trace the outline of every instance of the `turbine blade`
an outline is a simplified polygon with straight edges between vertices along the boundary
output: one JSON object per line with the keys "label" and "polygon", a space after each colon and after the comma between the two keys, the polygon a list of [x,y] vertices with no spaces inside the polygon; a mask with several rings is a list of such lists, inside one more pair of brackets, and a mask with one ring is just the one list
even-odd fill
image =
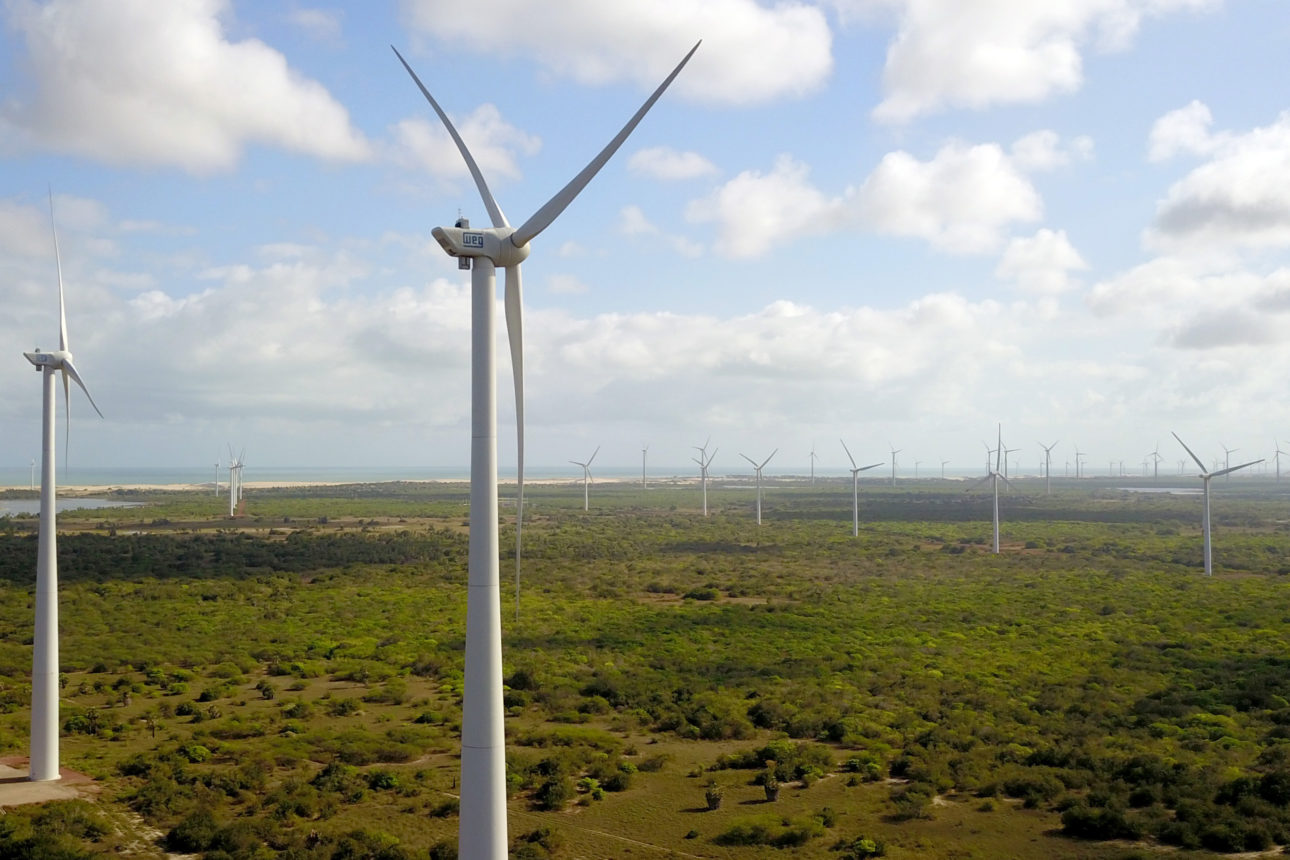
{"label": "turbine blade", "polygon": [[588,468],[594,460],[599,450],[600,446],[597,447],[587,462]]}
{"label": "turbine blade", "polygon": [[524,478],[524,412],[522,306],[522,282],[519,264],[505,268],[504,285],[504,311],[511,356],[515,397],[517,454],[516,560],[515,565],[516,615],[518,619],[518,608],[522,545],[522,533]]}
{"label": "turbine blade", "polygon": [[876,463],[859,468],[858,471],[864,471],[870,469],[876,468],[880,466],[884,466],[887,464],[884,462],[879,462],[881,463]]}
{"label": "turbine blade", "polygon": [[[49,192],[49,202],[51,221],[51,231],[55,253],[59,295],[60,327],[59,349],[63,351],[68,350],[68,344],[64,297],[63,279],[61,268],[61,260],[54,218],[52,187]],[[66,376],[63,380],[66,384]]]}
{"label": "turbine blade", "polygon": [[987,481],[991,480],[996,474],[992,472],[976,481],[964,489],[964,492],[969,492],[983,485]]}
{"label": "turbine blade", "polygon": [[1255,464],[1263,462],[1263,458],[1252,461],[1236,466],[1217,471],[1212,473],[1211,477],[1215,477],[1231,473]]}
{"label": "turbine blade", "polygon": [[508,222],[492,195],[476,162],[448,117],[400,53],[391,45],[392,49],[396,55],[443,123],[464,159],[479,191],[494,227],[509,227]]}
{"label": "turbine blade", "polygon": [[778,449],[774,449],[770,455],[762,463],[758,468],[760,469],[765,467],[777,452]]}
{"label": "turbine blade", "polygon": [[63,379],[65,394],[65,399],[69,398],[68,376],[79,385],[96,411],[102,419],[104,417],[93,400],[86,386],[70,360],[63,360],[63,367],[64,374]]}
{"label": "turbine blade", "polygon": [[560,191],[523,223],[511,236],[512,243],[517,247],[522,247],[546,229],[564,210],[615,153],[645,115],[677,76],[700,46],[701,40],[691,49],[630,120],[593,160]]}
{"label": "turbine blade", "polygon": [[758,468],[757,463],[746,455],[742,453],[739,455],[749,462],[755,469]]}
{"label": "turbine blade", "polygon": [[840,441],[846,452],[849,459],[853,468],[857,467],[854,459],[846,445],[844,440],[840,439]]}
{"label": "turbine blade", "polygon": [[1208,473],[1203,463],[1195,454],[1181,439],[1175,432],[1171,431],[1172,434],[1179,443],[1187,452],[1197,464],[1201,471],[1202,475],[1206,475]]}

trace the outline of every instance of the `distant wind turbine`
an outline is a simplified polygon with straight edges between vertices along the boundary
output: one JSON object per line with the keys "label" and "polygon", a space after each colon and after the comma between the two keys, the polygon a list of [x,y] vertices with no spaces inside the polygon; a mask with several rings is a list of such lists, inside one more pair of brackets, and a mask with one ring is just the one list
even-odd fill
{"label": "distant wind turbine", "polygon": [[853,537],[858,537],[858,473],[864,471],[883,465],[882,461],[862,467],[857,467],[854,459],[846,445],[844,440],[839,439],[851,463],[851,473],[853,481]]}
{"label": "distant wind turbine", "polygon": [[742,457],[752,464],[755,470],[756,480],[756,522],[760,527],[762,520],[762,485],[763,469],[773,456],[778,452],[776,448],[763,462],[759,464],[746,455],[741,453]]}
{"label": "distant wind turbine", "polygon": [[945,466],[951,461],[947,460],[941,460],[941,479],[944,480],[945,478]]}
{"label": "distant wind turbine", "polygon": [[1281,456],[1286,454],[1287,452],[1282,451],[1279,447],[1279,440],[1274,439],[1274,443],[1276,472],[1276,480],[1279,482],[1281,478],[1280,466],[1279,461]]}
{"label": "distant wind turbine", "polygon": [[1210,480],[1215,477],[1225,475],[1264,461],[1261,459],[1211,472],[1206,470],[1203,463],[1181,439],[1174,431],[1174,436],[1196,463],[1201,470],[1199,477],[1203,480],[1204,493],[1203,528],[1204,554],[1204,567],[1206,576],[1212,576],[1211,531],[1210,500]]}
{"label": "distant wind turbine", "polygon": [[703,516],[708,516],[708,467],[712,465],[712,461],[716,458],[719,448],[713,448],[710,457],[708,453],[708,442],[713,441],[710,435],[706,443],[705,441],[702,448],[695,444],[694,449],[699,452],[699,456],[689,458],[699,464],[699,481],[703,486]]}
{"label": "distant wind turbine", "polygon": [[1051,450],[1056,447],[1060,440],[1046,446],[1039,442],[1045,453],[1045,464],[1046,494],[1051,496]]}
{"label": "distant wind turbine", "polygon": [[896,472],[896,455],[904,449],[895,449],[889,442],[889,446],[891,449],[891,486],[895,488]]}
{"label": "distant wind turbine", "polygon": [[997,555],[1000,551],[999,481],[1009,484],[1007,478],[1001,472],[1001,462],[1005,449],[1001,440],[1001,424],[999,430],[999,438],[995,465],[988,469],[987,475],[969,487],[968,491],[972,490],[988,481],[992,483],[993,503],[993,534],[992,551]]}
{"label": "distant wind turbine", "polygon": [[38,533],[31,703],[29,779],[33,781],[59,780],[59,682],[58,603],[55,446],[56,424],[55,374],[61,372],[67,424],[66,436],[70,435],[70,379],[80,387],[97,413],[102,416],[74,365],[68,341],[61,262],[54,220],[51,190],[50,197],[51,228],[57,269],[59,310],[59,349],[52,352],[32,351],[23,354],[42,376],[42,476]]}
{"label": "distant wind turbine", "polygon": [[230,461],[229,466],[229,518],[235,517],[238,503],[241,498],[241,485],[242,459],[245,449],[235,456],[230,443],[229,448]]}
{"label": "distant wind turbine", "polygon": [[468,590],[462,725],[459,853],[469,860],[504,860],[507,854],[505,750],[503,718],[498,531],[496,428],[496,381],[493,352],[496,266],[505,267],[504,303],[515,385],[517,442],[516,589],[518,599],[523,503],[523,400],[521,263],[530,253],[530,243],[556,219],[610,159],[699,48],[697,43],[612,140],[561,190],[517,228],[512,228],[494,199],[475,160],[448,117],[397,50],[399,60],[449,132],[471,174],[492,222],[491,228],[471,230],[463,218],[452,228],[435,227],[432,234],[448,254],[458,258],[460,268],[472,267],[472,367],[471,524],[468,555]]}
{"label": "distant wind turbine", "polygon": [[641,450],[642,456],[642,488],[647,488],[647,460],[648,444],[642,443],[643,446]]}
{"label": "distant wind turbine", "polygon": [[[1225,445],[1219,445],[1223,450],[1223,468],[1227,473],[1223,480],[1228,481],[1232,480],[1232,471],[1228,467],[1232,465],[1232,455],[1242,449],[1238,448],[1230,448]],[[1259,463],[1263,462],[1261,459],[1254,462]]]}
{"label": "distant wind turbine", "polygon": [[1158,468],[1159,470],[1159,464],[1164,458],[1159,452],[1159,443],[1149,455],[1153,461],[1153,481],[1158,483],[1159,479]]}
{"label": "distant wind turbine", "polygon": [[810,483],[813,488],[815,485],[815,463],[817,456],[814,445],[813,445],[809,455],[810,459]]}
{"label": "distant wind turbine", "polygon": [[220,488],[219,477],[220,462],[217,460],[214,464],[214,495],[218,497]]}
{"label": "distant wind turbine", "polygon": [[598,453],[600,446],[597,446],[590,458],[585,462],[570,460],[570,463],[580,466],[583,470],[584,496],[584,511],[589,511],[589,483],[592,481],[590,467],[595,458]]}

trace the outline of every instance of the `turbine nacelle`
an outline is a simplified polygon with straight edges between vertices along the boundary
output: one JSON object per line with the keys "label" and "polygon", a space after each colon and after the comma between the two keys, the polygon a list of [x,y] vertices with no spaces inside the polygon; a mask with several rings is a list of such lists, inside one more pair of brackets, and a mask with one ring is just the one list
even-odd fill
{"label": "turbine nacelle", "polygon": [[436,227],[430,232],[448,255],[455,257],[482,257],[491,260],[495,266],[506,268],[517,265],[529,256],[531,246],[527,243],[516,247],[511,238],[515,230],[509,227],[477,228],[455,227]]}
{"label": "turbine nacelle", "polygon": [[47,368],[57,370],[72,362],[72,354],[65,350],[46,352],[37,350],[33,352],[24,352],[23,355],[34,365],[36,370]]}

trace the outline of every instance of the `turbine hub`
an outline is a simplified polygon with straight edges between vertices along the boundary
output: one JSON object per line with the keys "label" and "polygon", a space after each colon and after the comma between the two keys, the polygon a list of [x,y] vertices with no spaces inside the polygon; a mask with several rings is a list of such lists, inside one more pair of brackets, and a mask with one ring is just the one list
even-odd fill
{"label": "turbine hub", "polygon": [[461,258],[487,258],[500,268],[517,265],[529,256],[530,248],[529,243],[518,247],[511,242],[511,236],[515,231],[510,226],[478,229],[455,227],[435,227],[431,233],[449,256]]}

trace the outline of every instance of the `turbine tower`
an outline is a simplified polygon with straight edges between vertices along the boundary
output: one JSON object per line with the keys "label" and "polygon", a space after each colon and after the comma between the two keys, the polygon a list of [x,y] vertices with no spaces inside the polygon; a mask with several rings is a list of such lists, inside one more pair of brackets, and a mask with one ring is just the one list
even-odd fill
{"label": "turbine tower", "polygon": [[810,484],[813,488],[815,485],[815,463],[817,456],[814,445],[813,445],[809,455],[810,459]]}
{"label": "turbine tower", "polygon": [[1240,450],[1237,448],[1228,449],[1225,445],[1221,445],[1225,451],[1224,464],[1224,468],[1226,471],[1225,481],[1230,479],[1230,454]]}
{"label": "turbine tower", "polygon": [[889,442],[889,446],[891,450],[891,487],[895,488],[896,470],[896,455],[904,449],[895,449]]}
{"label": "turbine tower", "polygon": [[647,460],[648,444],[642,443],[643,446],[641,450],[642,456],[642,487],[643,489],[647,487],[646,469],[647,465]]}
{"label": "turbine tower", "polygon": [[947,460],[941,460],[941,479],[944,480],[945,478],[945,466],[951,461]]}
{"label": "turbine tower", "polygon": [[1260,459],[1232,467],[1212,472],[1207,471],[1200,460],[1174,431],[1174,436],[1201,469],[1199,476],[1203,481],[1204,493],[1204,504],[1202,525],[1204,549],[1204,568],[1206,576],[1212,576],[1211,527],[1210,504],[1210,482],[1212,478],[1227,474],[1264,461]]}
{"label": "turbine tower", "polygon": [[1159,479],[1158,470],[1159,464],[1164,458],[1159,452],[1159,446],[1157,442],[1156,447],[1150,455],[1153,461],[1153,481],[1158,483]]}
{"label": "turbine tower", "polygon": [[229,448],[229,518],[235,517],[238,503],[241,498],[241,482],[242,460],[244,449],[235,456],[230,443]]}
{"label": "turbine tower", "polygon": [[569,462],[579,466],[583,469],[584,495],[584,511],[589,511],[589,484],[591,480],[590,466],[598,453],[600,445],[597,447],[587,462],[582,462],[570,460]]}
{"label": "turbine tower", "polygon": [[61,372],[68,434],[70,430],[70,378],[83,390],[96,412],[102,416],[75,367],[68,342],[61,263],[53,217],[52,190],[50,196],[51,229],[57,269],[59,308],[59,349],[52,352],[32,351],[23,354],[42,376],[42,438],[41,485],[33,645],[29,779],[33,781],[59,780],[59,650],[58,635],[55,436],[55,374]]}
{"label": "turbine tower", "polygon": [[883,465],[883,462],[876,463],[862,467],[857,467],[854,459],[846,445],[844,440],[839,439],[851,463],[851,473],[853,481],[853,537],[858,537],[858,476],[859,472],[874,468]]}
{"label": "turbine tower", "polygon": [[1051,450],[1056,447],[1060,440],[1059,440],[1047,446],[1039,443],[1045,452],[1045,463],[1046,495],[1051,495]]}
{"label": "turbine tower", "polygon": [[218,460],[214,463],[214,494],[217,498],[219,494],[219,483],[218,478],[220,463]]}
{"label": "turbine tower", "polygon": [[496,267],[505,268],[504,306],[514,377],[517,437],[516,589],[518,597],[523,501],[523,418],[522,305],[520,265],[530,252],[530,243],[563,212],[624,142],[698,49],[697,43],[611,141],[569,183],[517,228],[512,228],[491,193],[475,159],[445,113],[396,49],[395,54],[451,135],[470,172],[491,219],[492,228],[471,230],[463,218],[454,227],[435,227],[431,233],[448,254],[458,258],[460,268],[472,267],[472,368],[471,527],[469,536],[467,622],[463,701],[459,849],[462,860],[504,860],[508,853],[502,689],[496,435],[496,382],[493,354]]}
{"label": "turbine tower", "polygon": [[745,454],[739,454],[752,464],[755,470],[756,478],[756,519],[757,525],[761,525],[762,519],[761,515],[762,509],[762,481],[763,469],[773,456],[778,452],[776,448],[760,465]]}

